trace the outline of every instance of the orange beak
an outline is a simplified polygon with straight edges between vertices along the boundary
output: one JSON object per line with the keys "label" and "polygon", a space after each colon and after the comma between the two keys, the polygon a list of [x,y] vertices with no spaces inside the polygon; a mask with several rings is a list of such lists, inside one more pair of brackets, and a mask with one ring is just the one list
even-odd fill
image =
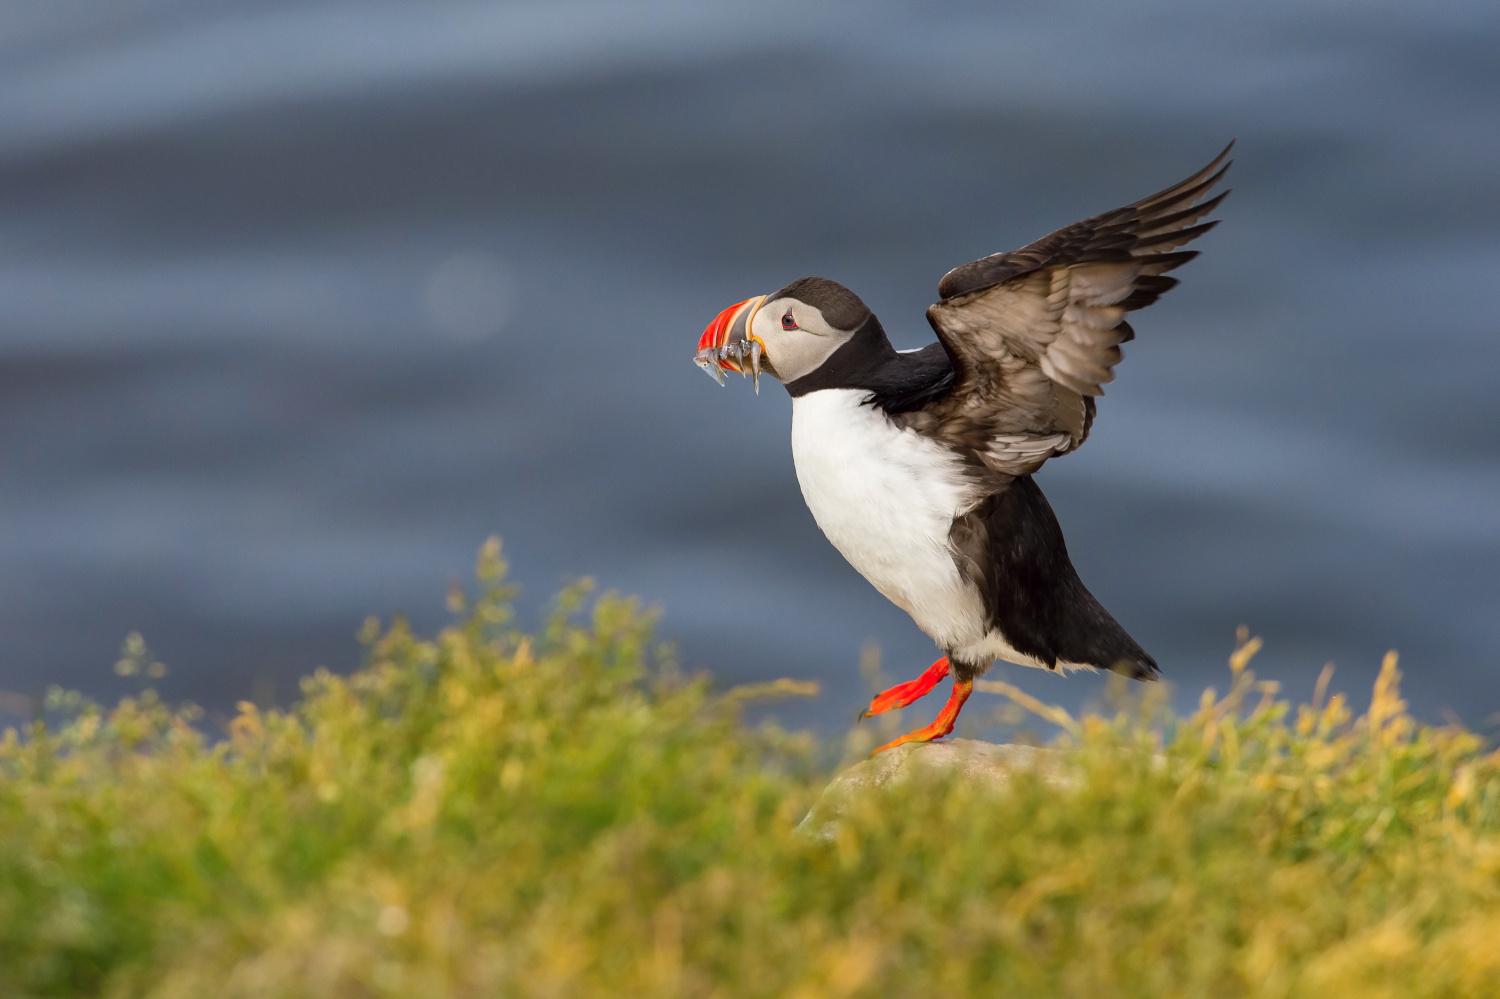
{"label": "orange beak", "polygon": [[722,385],[724,370],[753,375],[756,392],[765,348],[763,341],[751,333],[752,324],[756,313],[767,296],[759,296],[736,304],[722,311],[707,327],[699,340],[695,363]]}

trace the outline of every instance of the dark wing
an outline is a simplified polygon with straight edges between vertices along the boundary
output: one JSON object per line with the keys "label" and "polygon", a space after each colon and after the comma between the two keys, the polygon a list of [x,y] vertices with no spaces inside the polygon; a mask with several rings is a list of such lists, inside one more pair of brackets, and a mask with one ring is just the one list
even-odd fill
{"label": "dark wing", "polygon": [[1178,282],[1165,274],[1198,254],[1177,249],[1218,224],[1198,221],[1215,209],[1229,191],[1201,201],[1228,170],[1230,145],[1209,165],[1177,185],[1133,204],[1069,225],[1021,249],[986,257],[950,271],[939,283],[940,300],[926,313],[957,372],[953,388],[945,397],[903,418],[907,423],[970,449],[995,471],[1016,475],[1031,473],[1049,457],[1076,449],[1086,437],[1094,414],[1093,397],[1101,395],[1123,353],[1119,345],[1135,336],[1124,314],[1149,305]]}

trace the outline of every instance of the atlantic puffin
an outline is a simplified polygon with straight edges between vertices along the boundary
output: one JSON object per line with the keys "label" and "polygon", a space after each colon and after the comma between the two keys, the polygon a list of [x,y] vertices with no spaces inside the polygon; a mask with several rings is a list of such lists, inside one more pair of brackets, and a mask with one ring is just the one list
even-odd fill
{"label": "atlantic puffin", "polygon": [[953,673],[953,693],[935,721],[875,750],[949,735],[975,681],[997,660],[1052,670],[1110,670],[1138,680],[1156,680],[1159,666],[1083,585],[1070,560],[1059,523],[1032,475],[1050,458],[1075,452],[1088,437],[1100,397],[1134,332],[1124,315],[1148,306],[1178,282],[1166,274],[1198,255],[1180,248],[1218,224],[1204,220],[1229,192],[1208,197],[1228,169],[1231,144],[1212,162],[1180,183],[1130,205],[1071,224],[1017,250],[993,254],[951,270],[938,283],[939,300],[925,311],[938,341],[913,351],[896,351],[876,316],[854,292],[832,280],[811,276],[722,310],[700,337],[695,362],[722,383],[725,371],[777,378],[792,397],[791,449],[803,498],[825,536],[878,591],[908,613],[944,654],[919,677],[878,694],[861,718],[908,706]]}

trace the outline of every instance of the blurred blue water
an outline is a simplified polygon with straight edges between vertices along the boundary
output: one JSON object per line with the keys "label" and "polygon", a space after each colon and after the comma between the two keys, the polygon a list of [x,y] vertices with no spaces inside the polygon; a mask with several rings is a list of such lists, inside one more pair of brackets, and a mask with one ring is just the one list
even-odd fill
{"label": "blurred blue water", "polygon": [[[425,628],[442,621],[441,596],[488,532],[503,534],[533,613],[556,585],[582,572],[659,604],[685,662],[733,682],[786,674],[823,678],[828,692],[790,720],[840,727],[865,693],[854,666],[861,643],[876,640],[896,675],[930,662],[931,644],[827,547],[802,505],[791,467],[784,393],[717,389],[688,363],[698,332],[721,307],[813,272],[841,280],[865,297],[902,347],[930,339],[921,313],[946,269],[1165,186],[1239,137],[1232,195],[1181,287],[1145,314],[1087,448],[1041,473],[1084,578],[1186,693],[1220,677],[1236,623],[1266,636],[1265,670],[1302,696],[1326,659],[1340,664],[1339,686],[1363,691],[1384,649],[1401,648],[1412,701],[1430,716],[1447,707],[1478,726],[1500,709],[1500,406],[1491,387],[1500,364],[1494,297],[1500,266],[1500,15],[1495,4],[1157,3],[545,3],[18,0],[0,11],[0,688],[28,692],[56,682],[110,697],[122,688],[108,670],[123,634],[138,628],[174,671],[163,690],[223,710],[240,697],[294,697],[295,678],[321,663],[348,669],[360,656],[352,635],[364,614],[406,610]],[[1001,668],[1030,691],[1070,705],[1099,694],[1102,680]]]}

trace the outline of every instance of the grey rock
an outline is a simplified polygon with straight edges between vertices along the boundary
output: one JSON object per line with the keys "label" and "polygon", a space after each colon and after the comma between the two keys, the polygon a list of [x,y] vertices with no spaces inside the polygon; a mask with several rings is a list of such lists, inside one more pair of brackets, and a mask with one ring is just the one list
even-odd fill
{"label": "grey rock", "polygon": [[832,838],[839,822],[855,798],[910,781],[950,775],[1000,790],[1017,770],[1036,770],[1049,784],[1066,785],[1070,780],[1064,755],[1059,751],[1018,744],[997,744],[971,739],[954,739],[940,742],[907,744],[879,754],[842,771],[825,789],[820,798],[798,826],[799,833],[820,839]]}

